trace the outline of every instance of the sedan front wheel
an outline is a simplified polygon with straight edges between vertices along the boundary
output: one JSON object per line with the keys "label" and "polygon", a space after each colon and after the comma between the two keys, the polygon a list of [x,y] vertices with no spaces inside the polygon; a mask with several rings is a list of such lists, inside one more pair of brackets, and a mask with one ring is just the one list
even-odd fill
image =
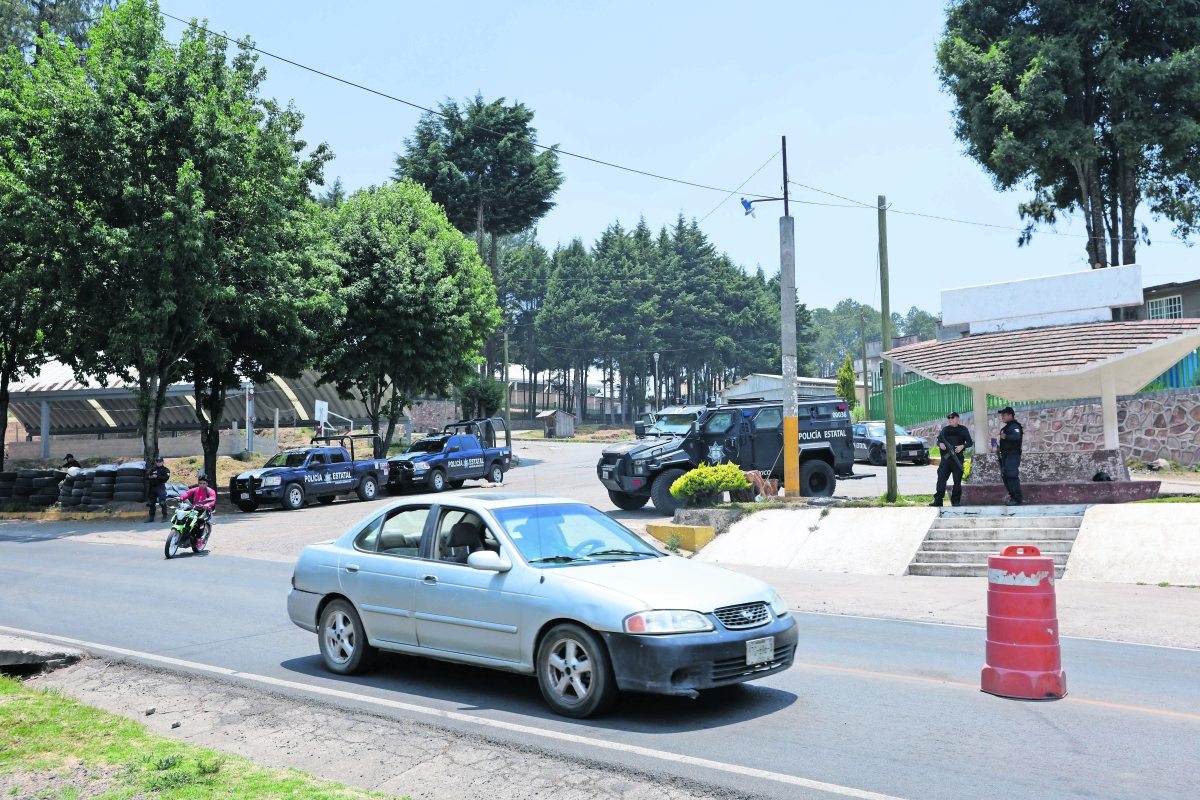
{"label": "sedan front wheel", "polygon": [[602,640],[589,630],[575,624],[562,624],[551,629],[543,639],[539,648],[537,660],[539,686],[546,701],[555,713],[572,718],[586,718],[607,710],[615,701],[619,692],[608,652]]}

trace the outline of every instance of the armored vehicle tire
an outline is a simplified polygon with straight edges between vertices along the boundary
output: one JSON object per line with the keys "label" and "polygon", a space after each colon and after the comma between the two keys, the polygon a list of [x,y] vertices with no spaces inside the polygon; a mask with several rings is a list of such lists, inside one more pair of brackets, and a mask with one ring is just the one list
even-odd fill
{"label": "armored vehicle tire", "polygon": [[372,501],[376,499],[378,495],[378,487],[375,477],[368,475],[362,478],[356,490],[356,493],[361,502]]}
{"label": "armored vehicle tire", "polygon": [[832,496],[836,485],[836,477],[832,467],[823,461],[812,459],[802,463],[800,470],[800,495],[805,496]]}
{"label": "armored vehicle tire", "polygon": [[305,497],[303,488],[297,483],[290,483],[285,487],[281,503],[281,507],[285,510],[296,510],[300,508],[304,505]]}
{"label": "armored vehicle tire", "polygon": [[326,505],[332,504],[335,501],[336,497],[335,495],[325,495],[315,498],[319,504]]}
{"label": "armored vehicle tire", "polygon": [[686,472],[681,469],[668,469],[659,474],[655,479],[651,489],[651,499],[656,510],[665,515],[672,515],[677,508],[681,507],[683,503],[670,493],[670,489],[673,483]]}
{"label": "armored vehicle tire", "polygon": [[459,479],[461,480],[453,480],[448,482],[449,486],[454,489],[459,489],[465,484],[465,480]]}
{"label": "armored vehicle tire", "polygon": [[611,502],[620,509],[632,511],[640,509],[645,506],[650,499],[650,495],[632,495],[622,492],[610,490],[608,492]]}
{"label": "armored vehicle tire", "polygon": [[502,465],[498,462],[494,462],[489,469],[488,478],[491,483],[498,484],[502,483],[504,479],[504,471]]}
{"label": "armored vehicle tire", "polygon": [[366,670],[373,664],[377,651],[368,644],[366,633],[359,616],[351,603],[342,599],[335,599],[322,610],[318,632],[320,651],[326,668],[339,675],[351,675]]}
{"label": "armored vehicle tire", "polygon": [[580,719],[602,713],[612,705],[619,693],[614,671],[605,645],[599,636],[580,626],[570,623],[558,625],[549,631],[539,645],[536,660],[539,687],[546,702],[554,712],[563,716]]}
{"label": "armored vehicle tire", "polygon": [[882,448],[878,446],[874,446],[869,449],[868,458],[869,462],[874,466],[885,466],[887,462],[885,454]]}
{"label": "armored vehicle tire", "polygon": [[430,475],[428,481],[429,490],[432,492],[440,492],[444,490],[446,485],[446,480],[444,472],[439,469],[435,469]]}
{"label": "armored vehicle tire", "polygon": [[256,511],[258,505],[254,503],[244,503],[238,503],[237,506],[242,512],[249,513]]}

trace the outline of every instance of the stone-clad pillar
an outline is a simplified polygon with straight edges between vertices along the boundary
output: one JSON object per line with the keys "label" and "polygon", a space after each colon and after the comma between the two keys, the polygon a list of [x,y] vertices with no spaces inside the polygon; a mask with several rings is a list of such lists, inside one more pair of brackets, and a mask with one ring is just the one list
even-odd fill
{"label": "stone-clad pillar", "polygon": [[1103,429],[1104,449],[1119,450],[1119,431],[1117,417],[1118,413],[1115,383],[1115,366],[1103,366],[1099,369],[1101,388],[1101,405]]}
{"label": "stone-clad pillar", "polygon": [[991,453],[989,428],[988,423],[987,394],[985,387],[976,385],[971,387],[973,394],[973,428],[972,435],[975,441],[974,450],[976,454]]}

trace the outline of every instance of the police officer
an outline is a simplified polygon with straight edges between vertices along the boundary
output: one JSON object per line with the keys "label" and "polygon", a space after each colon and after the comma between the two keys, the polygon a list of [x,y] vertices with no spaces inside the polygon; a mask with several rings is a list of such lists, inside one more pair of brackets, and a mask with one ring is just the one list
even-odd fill
{"label": "police officer", "polygon": [[1006,502],[1007,506],[1023,505],[1023,495],[1021,490],[1019,474],[1023,435],[1023,426],[1015,420],[1015,410],[1011,407],[1005,407],[999,412],[1003,425],[998,436],[998,454],[1003,482],[1010,496]]}
{"label": "police officer", "polygon": [[81,468],[81,465],[72,454],[67,453],[60,469]]}
{"label": "police officer", "polygon": [[964,450],[973,446],[973,440],[966,426],[959,425],[959,413],[951,411],[947,416],[947,424],[937,436],[937,444],[941,452],[941,457],[937,473],[938,477],[934,500],[930,505],[934,507],[942,507],[949,477],[953,475],[953,488],[951,494],[951,506],[959,506],[962,492],[962,480],[964,469]]}
{"label": "police officer", "polygon": [[149,488],[149,517],[146,523],[152,523],[154,520],[156,504],[161,506],[162,522],[168,522],[168,516],[166,486],[170,476],[170,471],[165,465],[163,457],[159,456],[155,461],[155,467],[147,472]]}

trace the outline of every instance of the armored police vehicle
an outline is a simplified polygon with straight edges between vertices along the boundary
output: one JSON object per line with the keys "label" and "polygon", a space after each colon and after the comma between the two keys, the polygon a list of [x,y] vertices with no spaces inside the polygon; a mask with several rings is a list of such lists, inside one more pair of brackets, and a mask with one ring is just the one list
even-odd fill
{"label": "armored police vehicle", "polygon": [[442,435],[429,436],[413,442],[405,453],[391,458],[388,488],[392,493],[412,488],[435,492],[442,492],[447,485],[459,489],[467,479],[485,479],[496,484],[502,483],[505,474],[511,465],[511,436],[502,418],[462,420],[445,426]]}
{"label": "armored police vehicle", "polygon": [[[387,484],[389,466],[385,459],[357,461],[354,457],[355,441],[369,439],[368,448],[379,438],[375,433],[351,436],[330,436],[313,438],[311,447],[284,450],[271,457],[263,468],[242,473],[230,480],[230,498],[243,512],[251,512],[264,504],[278,504],[285,510],[300,509],[310,497],[322,504],[332,503],[337,495],[354,493],[363,501],[375,500],[380,486]],[[345,446],[329,446],[333,440],[350,447],[349,453]]]}
{"label": "armored police vehicle", "polygon": [[[703,464],[735,463],[745,471],[757,470],[765,477],[783,478],[783,408],[780,402],[750,400],[700,406],[677,406],[663,409],[650,427],[635,423],[636,440],[615,444],[604,450],[596,471],[616,507],[633,511],[651,501],[659,512],[670,515],[681,503],[670,494],[671,484],[687,471]],[[838,476],[850,476],[853,471],[850,414],[846,403],[838,397],[801,399],[798,406],[801,494],[808,496],[832,496]]]}
{"label": "armored police vehicle", "polygon": [[[887,464],[886,451],[886,430],[884,422],[867,422],[854,424],[853,431],[855,460],[866,460],[874,466],[883,466]],[[925,440],[912,436],[904,429],[898,425],[894,427],[897,461],[911,461],[916,464],[923,465],[930,463],[930,451]]]}

